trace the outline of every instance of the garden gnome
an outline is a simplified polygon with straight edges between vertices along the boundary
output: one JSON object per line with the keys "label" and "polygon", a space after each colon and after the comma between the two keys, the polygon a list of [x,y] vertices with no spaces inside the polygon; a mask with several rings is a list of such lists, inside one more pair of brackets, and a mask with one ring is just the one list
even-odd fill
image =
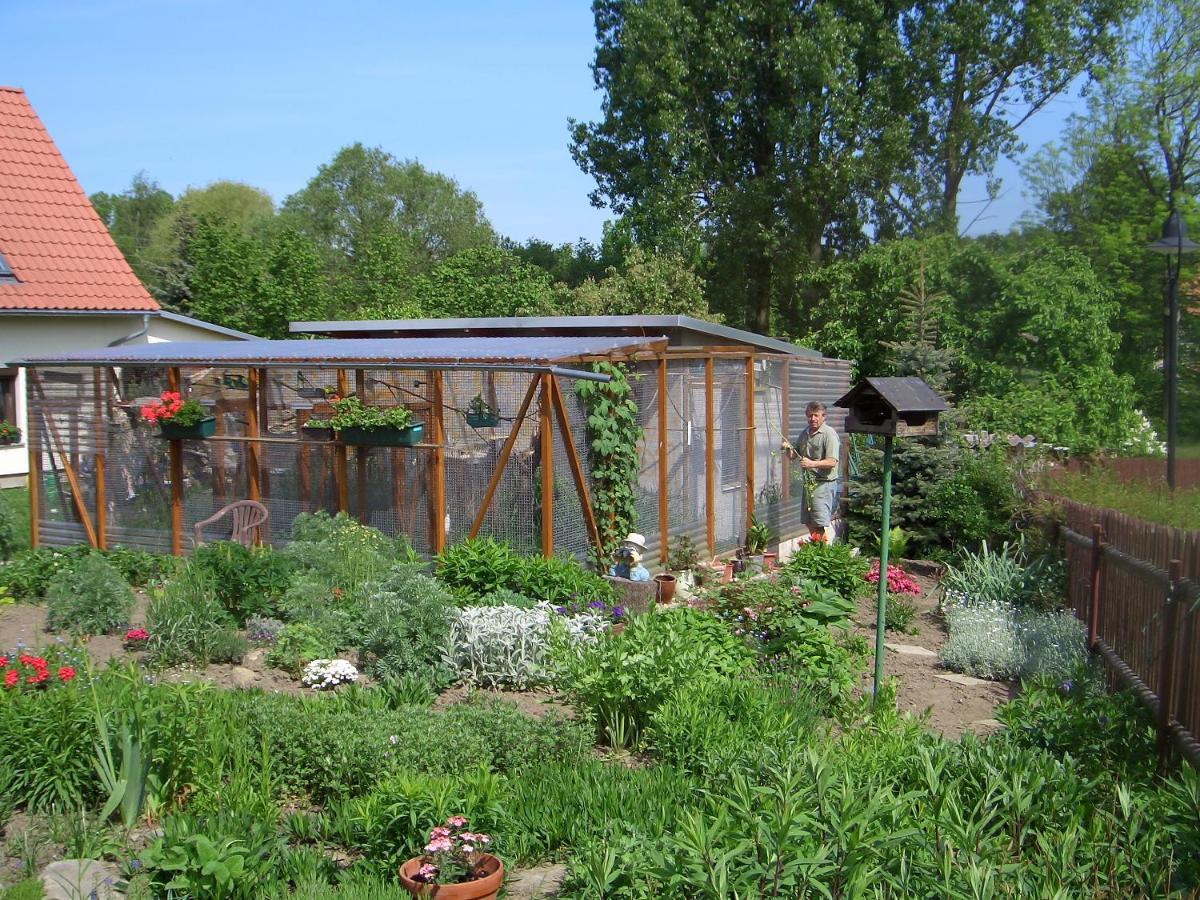
{"label": "garden gnome", "polygon": [[616,562],[610,567],[609,574],[618,577],[624,578],[637,582],[647,582],[651,579],[649,571],[642,565],[641,561],[647,549],[644,536],[638,533],[630,533],[622,542],[616,552]]}

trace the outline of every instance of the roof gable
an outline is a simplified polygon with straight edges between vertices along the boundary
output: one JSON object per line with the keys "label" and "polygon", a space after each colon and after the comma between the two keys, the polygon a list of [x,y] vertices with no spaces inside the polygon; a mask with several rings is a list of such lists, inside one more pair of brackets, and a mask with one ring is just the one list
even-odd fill
{"label": "roof gable", "polygon": [[12,274],[0,279],[0,310],[57,310],[156,311],[160,308],[131,270],[21,89],[0,86],[0,250]]}

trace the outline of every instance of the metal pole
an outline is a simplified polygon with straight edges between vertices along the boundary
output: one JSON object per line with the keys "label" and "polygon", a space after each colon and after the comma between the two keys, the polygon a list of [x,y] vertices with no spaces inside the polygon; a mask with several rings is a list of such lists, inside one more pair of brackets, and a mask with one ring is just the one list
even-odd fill
{"label": "metal pole", "polygon": [[1173,268],[1168,256],[1168,268],[1169,284],[1167,312],[1167,345],[1165,359],[1167,370],[1167,478],[1169,490],[1173,493],[1176,486],[1176,462],[1178,407],[1178,328],[1179,314],[1178,285],[1182,256],[1181,248],[1176,257]]}
{"label": "metal pole", "polygon": [[890,523],[891,489],[891,470],[893,443],[893,436],[886,435],[883,462],[882,527],[880,545],[875,657],[873,705],[878,696],[883,676],[883,662],[887,593],[887,575]]}

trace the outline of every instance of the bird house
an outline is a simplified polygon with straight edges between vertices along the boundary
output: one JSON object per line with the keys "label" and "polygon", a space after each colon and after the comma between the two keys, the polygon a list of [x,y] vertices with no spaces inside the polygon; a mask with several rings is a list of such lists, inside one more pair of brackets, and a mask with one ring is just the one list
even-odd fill
{"label": "bird house", "polygon": [[861,433],[890,436],[916,436],[937,434],[938,414],[949,407],[922,379],[914,377],[873,377],[863,379],[834,404],[848,410],[845,429],[849,433]]}

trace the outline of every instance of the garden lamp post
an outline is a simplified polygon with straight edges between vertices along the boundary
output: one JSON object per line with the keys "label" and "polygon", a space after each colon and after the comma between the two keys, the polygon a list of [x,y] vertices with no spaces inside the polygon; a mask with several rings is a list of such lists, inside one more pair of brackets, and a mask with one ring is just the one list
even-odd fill
{"label": "garden lamp post", "polygon": [[1161,239],[1146,246],[1150,251],[1164,255],[1167,261],[1167,295],[1164,309],[1165,325],[1164,367],[1166,378],[1167,464],[1167,480],[1169,489],[1173,492],[1176,485],[1175,473],[1178,421],[1178,338],[1179,316],[1178,284],[1183,253],[1195,252],[1200,246],[1187,238],[1185,223],[1173,205],[1163,226]]}

